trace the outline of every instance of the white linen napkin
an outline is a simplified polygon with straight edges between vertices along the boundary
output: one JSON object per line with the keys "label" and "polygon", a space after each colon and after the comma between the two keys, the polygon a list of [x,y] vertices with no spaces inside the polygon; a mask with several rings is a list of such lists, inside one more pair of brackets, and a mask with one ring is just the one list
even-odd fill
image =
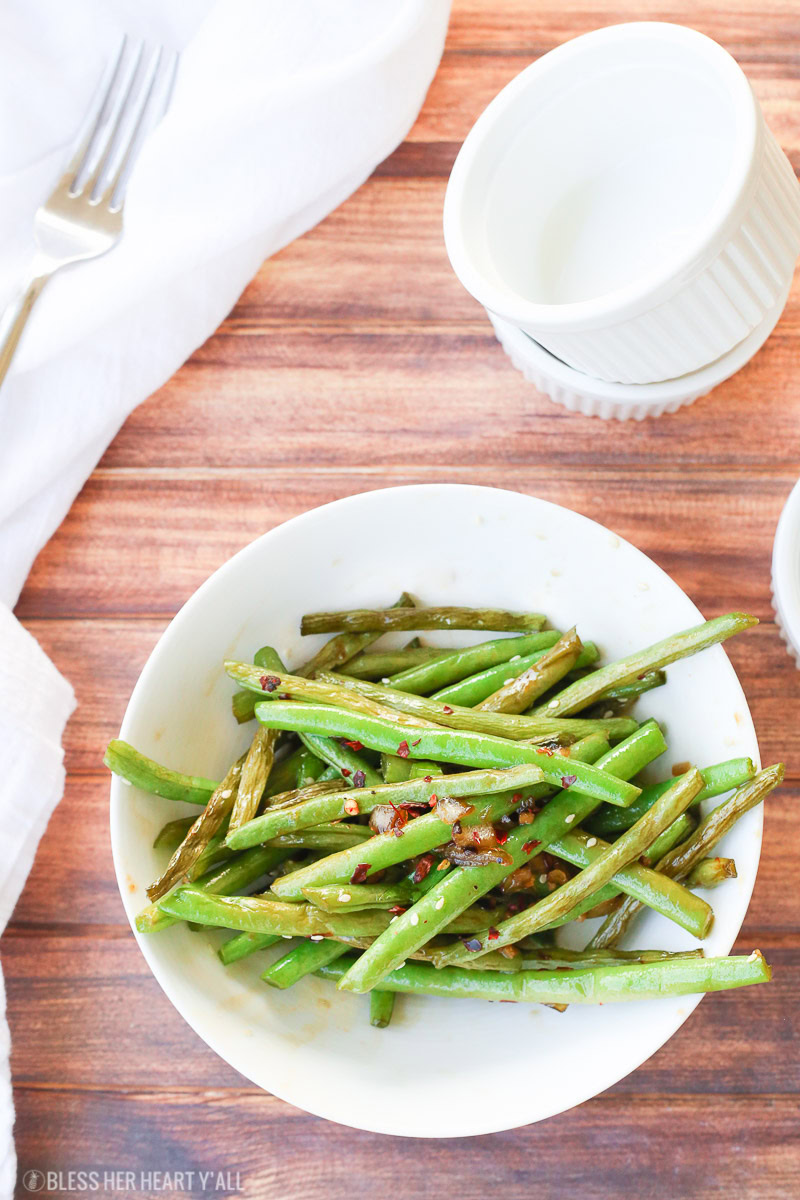
{"label": "white linen napkin", "polygon": [[[127,193],[124,240],[105,257],[65,270],[49,283],[36,307],[0,397],[0,832],[0,930],[4,927],[27,875],[39,838],[62,791],[61,736],[74,702],[71,690],[10,613],[35,555],[57,527],[81,485],[132,408],[165,382],[221,322],[264,259],[315,224],[353,191],[403,138],[416,116],[442,52],[450,0],[127,0],[6,0],[0,8],[0,308],[13,297],[33,249],[32,216],[59,174],[106,65],[125,31],[182,50],[170,111],[145,145]],[[5,1022],[0,981],[0,1198],[12,1195],[14,1170]]]}

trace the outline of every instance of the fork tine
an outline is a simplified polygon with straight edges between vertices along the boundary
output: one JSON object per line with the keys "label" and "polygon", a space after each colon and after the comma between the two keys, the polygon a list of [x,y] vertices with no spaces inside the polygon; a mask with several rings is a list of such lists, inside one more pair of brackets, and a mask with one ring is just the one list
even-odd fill
{"label": "fork tine", "polygon": [[[71,180],[71,187],[76,183],[82,171],[88,164],[91,149],[98,133],[107,117],[110,101],[116,87],[121,70],[127,42],[127,35],[123,35],[107,85],[101,97],[93,106],[84,123],[84,132],[64,172],[64,178]],[[96,91],[99,92],[104,80]],[[106,71],[104,79],[110,74]]]}
{"label": "fork tine", "polygon": [[163,51],[163,47],[158,46],[151,57],[136,106],[134,118],[129,130],[128,137],[117,166],[103,189],[100,200],[106,202],[115,210],[121,206],[130,168],[140,144],[140,136],[145,126],[147,117],[151,112],[157,84]]}
{"label": "fork tine", "polygon": [[94,193],[99,181],[108,167],[116,147],[120,132],[129,114],[129,107],[136,85],[144,52],[144,43],[140,43],[125,86],[121,90],[112,110],[101,146],[97,163],[82,188],[80,194],[86,194],[94,200]]}

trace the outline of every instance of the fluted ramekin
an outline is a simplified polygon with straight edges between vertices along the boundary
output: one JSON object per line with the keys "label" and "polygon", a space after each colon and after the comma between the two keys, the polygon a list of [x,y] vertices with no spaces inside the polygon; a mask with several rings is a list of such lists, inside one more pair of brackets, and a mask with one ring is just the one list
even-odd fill
{"label": "fluted ramekin", "polygon": [[605,419],[638,420],[674,412],[707,394],[742,368],[760,349],[776,325],[784,308],[788,294],[786,288],[765,318],[743,341],[709,365],[675,379],[646,384],[623,384],[594,379],[576,370],[554,356],[523,331],[489,313],[497,337],[513,364],[525,378],[556,403],[570,410]]}
{"label": "fluted ramekin", "polygon": [[711,39],[685,27],[659,22],[638,22],[601,29],[562,45],[522,72],[489,105],[466,138],[451,175],[444,207],[445,239],[451,262],[462,283],[491,313],[525,331],[557,358],[595,379],[632,384],[670,380],[706,366],[738,345],[760,324],[789,285],[800,246],[800,188],[789,163],[769,129],[747,79],[732,57]]}

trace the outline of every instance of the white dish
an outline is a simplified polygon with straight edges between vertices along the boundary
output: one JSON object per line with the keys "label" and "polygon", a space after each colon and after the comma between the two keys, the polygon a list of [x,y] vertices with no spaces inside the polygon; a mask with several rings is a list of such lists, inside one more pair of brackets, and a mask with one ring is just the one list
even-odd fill
{"label": "white dish", "polygon": [[597,380],[633,384],[672,379],[703,367],[735,347],[759,324],[791,280],[800,244],[800,186],[789,163],[768,128],[746,77],[727,51],[697,31],[668,23],[638,22],[597,30],[562,45],[534,62],[499,93],[470,130],[452,170],[444,207],[445,240],[453,268],[465,287],[495,315],[530,334],[556,357]]}
{"label": "white dish", "polygon": [[772,601],[778,627],[790,655],[800,669],[800,482],[797,483],[790,494],[780,516],[773,545],[772,572]]}
{"label": "white dish", "polygon": [[[562,507],[511,492],[470,486],[429,485],[376,491],[335,502],[289,521],[246,547],[203,584],[166,630],[141,674],[124,717],[121,735],[144,752],[176,768],[218,778],[253,733],[249,727],[237,729],[228,710],[232,686],[219,666],[224,658],[249,655],[268,638],[294,664],[324,639],[299,638],[299,616],[315,609],[391,603],[405,587],[431,603],[489,604],[543,610],[564,629],[575,622],[613,658],[701,620],[696,607],[653,561],[603,527]],[[266,990],[257,956],[225,969],[211,946],[222,939],[177,927],[137,940],[157,980],[184,1018],[216,1052],[251,1081],[309,1112],[365,1130],[419,1137],[456,1137],[492,1132],[544,1119],[599,1093],[636,1068],[665,1042],[695,1008],[699,996],[554,1012],[546,1008],[403,997],[388,1030],[372,1029],[366,1021],[366,998],[342,994],[321,980],[307,979],[285,993]],[[738,755],[757,755],[757,744],[744,695],[724,651],[719,647],[670,668],[668,685],[643,697],[641,711],[664,722],[671,747],[658,769],[667,776],[672,763],[687,759],[707,764]],[[183,808],[124,785],[116,777],[111,784],[111,838],[119,887],[130,920],[145,903],[145,888],[164,863],[150,845],[159,827]],[[726,837],[723,852],[735,857],[740,877],[713,894],[716,924],[705,944],[708,954],[727,954],[741,926],[755,878],[761,837],[761,812],[753,811]],[[690,936],[651,912],[634,930],[637,945],[686,949]],[[451,632],[440,637],[446,645],[469,637]]]}
{"label": "white dish", "polygon": [[772,332],[784,309],[789,291],[788,285],[759,325],[731,351],[707,366],[676,379],[648,384],[621,384],[592,379],[557,359],[523,331],[488,313],[498,339],[514,365],[532,383],[552,400],[570,410],[606,419],[637,420],[675,412],[708,393],[743,367],[758,351]]}

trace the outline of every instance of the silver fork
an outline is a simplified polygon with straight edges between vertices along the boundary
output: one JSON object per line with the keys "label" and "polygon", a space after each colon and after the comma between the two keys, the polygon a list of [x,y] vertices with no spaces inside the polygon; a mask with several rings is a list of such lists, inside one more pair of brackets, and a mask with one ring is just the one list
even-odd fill
{"label": "silver fork", "polygon": [[38,210],[33,223],[37,248],[24,289],[4,314],[0,347],[0,387],[4,379],[32,309],[51,275],[64,266],[105,254],[122,236],[124,196],[131,170],[144,139],[167,109],[178,56],[159,47],[147,53],[143,42],[129,47],[127,38],[123,38],[106,86],[84,125],[84,132],[67,167],[49,198]]}

